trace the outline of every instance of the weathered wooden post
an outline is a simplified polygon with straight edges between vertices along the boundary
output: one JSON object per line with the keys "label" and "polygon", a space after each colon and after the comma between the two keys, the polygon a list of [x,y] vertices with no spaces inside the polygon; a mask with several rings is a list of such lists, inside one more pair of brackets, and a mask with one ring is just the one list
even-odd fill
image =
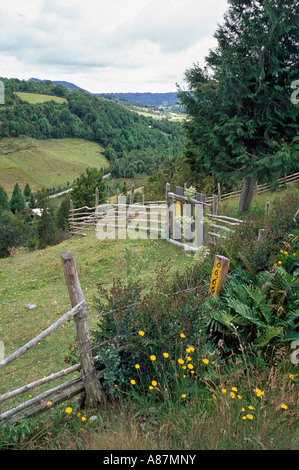
{"label": "weathered wooden post", "polygon": [[205,206],[204,206],[206,199],[205,200],[205,195],[201,193],[196,193],[195,198],[198,201],[202,202],[202,204],[197,204],[196,207],[195,219],[196,227],[196,243],[197,247],[201,246],[206,244],[206,231],[205,226],[203,222],[203,218],[205,217]]}
{"label": "weathered wooden post", "polygon": [[[174,230],[175,234],[174,238],[181,243],[183,242],[183,220],[184,208],[183,201],[178,200],[177,202],[176,200],[176,216],[180,218],[180,222],[179,224],[176,220],[175,223],[175,228]],[[175,194],[179,196],[184,196],[184,188],[182,187],[177,186],[175,189]]]}
{"label": "weathered wooden post", "polygon": [[145,202],[144,187],[144,186],[141,187],[142,195],[142,204],[143,206]]}
{"label": "weathered wooden post", "polygon": [[174,204],[174,196],[170,195],[168,195],[167,200],[167,221],[168,227],[167,225],[168,237],[169,239],[173,239],[174,237],[174,209],[175,211]]}
{"label": "weathered wooden post", "polygon": [[220,182],[217,183],[218,195],[218,202],[222,201],[221,200],[221,187]]}
{"label": "weathered wooden post", "polygon": [[[217,195],[213,195],[212,204],[212,215],[217,215],[218,211],[218,197]],[[216,245],[216,236],[214,235],[215,233],[215,228],[211,226],[210,231],[211,243],[214,245]]]}
{"label": "weathered wooden post", "polygon": [[265,205],[265,215],[268,216],[270,212],[270,201],[267,201]]}
{"label": "weathered wooden post", "polygon": [[134,200],[134,187],[135,185],[133,181],[131,188],[130,195],[130,205],[132,205]]}
{"label": "weathered wooden post", "polygon": [[[75,329],[77,337],[78,350],[81,367],[81,371],[87,400],[94,407],[98,407],[100,403],[106,402],[106,397],[100,382],[97,378],[91,351],[91,346],[89,329],[87,319],[87,315],[86,306],[74,316],[75,325]],[[72,308],[84,300],[73,255],[71,250],[67,250],[61,253],[61,258],[66,282],[70,298]]]}
{"label": "weathered wooden post", "polygon": [[211,295],[220,294],[221,291],[226,279],[230,262],[231,261],[227,258],[219,255],[216,255],[214,259],[214,263],[212,272],[210,285],[209,292]]}
{"label": "weathered wooden post", "polygon": [[99,204],[99,191],[97,187],[95,190],[95,206],[96,208]]}

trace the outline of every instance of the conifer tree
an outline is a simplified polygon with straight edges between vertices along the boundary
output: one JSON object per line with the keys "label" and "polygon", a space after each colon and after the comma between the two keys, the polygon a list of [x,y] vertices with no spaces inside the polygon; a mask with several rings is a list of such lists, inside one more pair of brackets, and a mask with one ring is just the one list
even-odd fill
{"label": "conifer tree", "polygon": [[10,209],[8,196],[3,186],[1,184],[0,187],[0,209],[8,210]]}
{"label": "conifer tree", "polygon": [[18,183],[16,183],[13,190],[12,196],[10,202],[10,209],[14,214],[16,211],[20,211],[25,208],[25,199],[19,187]]}
{"label": "conifer tree", "polygon": [[299,170],[298,147],[298,107],[291,102],[292,84],[298,73],[298,3],[294,0],[230,0],[228,10],[224,17],[224,24],[219,26],[215,34],[218,44],[207,56],[205,69],[195,65],[186,72],[185,76],[189,91],[179,90],[181,101],[191,119],[186,124],[188,143],[186,149],[186,157],[195,173],[208,173],[215,176],[218,181],[227,182],[233,185],[243,180],[243,184],[239,207],[240,212],[249,210],[255,182],[270,183],[286,172]]}

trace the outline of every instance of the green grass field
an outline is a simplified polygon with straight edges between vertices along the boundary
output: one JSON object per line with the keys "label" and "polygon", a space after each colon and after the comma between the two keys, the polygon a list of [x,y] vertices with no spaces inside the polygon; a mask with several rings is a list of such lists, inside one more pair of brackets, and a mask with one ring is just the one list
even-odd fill
{"label": "green grass field", "polygon": [[16,92],[16,95],[22,100],[27,102],[31,104],[35,104],[42,103],[50,101],[54,101],[57,103],[63,103],[68,101],[65,98],[54,96],[43,94],[30,93],[22,92]]}
{"label": "green grass field", "polygon": [[[97,294],[97,283],[101,282],[106,287],[112,286],[113,278],[126,279],[126,266],[122,255],[126,246],[131,246],[136,257],[133,267],[142,268],[141,279],[149,286],[155,272],[155,268],[166,261],[170,262],[173,270],[180,269],[193,259],[182,250],[162,240],[99,240],[93,234],[85,238],[73,238],[65,241],[59,245],[30,253],[20,249],[13,257],[0,260],[0,339],[5,345],[5,357],[32,339],[57,320],[71,308],[60,257],[60,253],[67,249],[72,249],[83,293],[88,304],[89,328],[96,326],[98,312],[94,305],[94,299]],[[0,394],[58,371],[66,367],[64,359],[68,352],[68,348],[75,339],[74,322],[71,321],[14,362],[3,369],[0,373]],[[29,303],[38,305],[33,311],[25,307]],[[35,394],[41,393],[39,388]],[[34,392],[29,394],[34,396]]]}
{"label": "green grass field", "polygon": [[27,181],[30,185],[32,190],[37,190],[43,187],[54,187],[65,184],[69,181],[71,185],[74,178],[79,177],[85,170],[87,166],[99,168],[108,167],[108,163],[104,155],[104,149],[94,142],[90,142],[82,139],[52,139],[38,140],[25,136],[12,139],[8,138],[0,139],[0,180],[5,189],[10,196],[16,181],[23,190]]}

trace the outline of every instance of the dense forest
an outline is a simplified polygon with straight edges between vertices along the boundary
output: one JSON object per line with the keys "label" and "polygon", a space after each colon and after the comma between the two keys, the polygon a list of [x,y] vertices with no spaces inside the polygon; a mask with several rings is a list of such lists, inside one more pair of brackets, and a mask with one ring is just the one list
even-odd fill
{"label": "dense forest", "polygon": [[[1,78],[5,86],[5,104],[0,111],[0,137],[16,137],[24,135],[39,139],[75,137],[95,141],[105,148],[105,155],[110,163],[110,171],[114,177],[131,178],[140,173],[152,174],[159,169],[168,166],[182,154],[184,147],[184,131],[181,123],[155,119],[142,116],[127,110],[113,101],[88,94],[83,91],[71,90],[60,84],[56,85],[49,81],[40,82]],[[43,103],[31,104],[21,100],[15,92],[39,93],[65,98],[67,102],[61,103],[49,101]]]}

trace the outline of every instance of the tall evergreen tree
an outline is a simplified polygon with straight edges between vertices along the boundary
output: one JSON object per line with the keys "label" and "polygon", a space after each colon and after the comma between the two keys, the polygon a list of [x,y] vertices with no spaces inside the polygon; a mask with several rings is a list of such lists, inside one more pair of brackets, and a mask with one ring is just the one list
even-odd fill
{"label": "tall evergreen tree", "polygon": [[99,171],[95,168],[86,168],[86,172],[79,177],[75,182],[72,190],[70,193],[70,197],[73,201],[75,207],[80,207],[85,206],[94,207],[95,203],[95,191],[98,187],[99,195],[99,204],[106,202],[107,197],[106,184],[103,178],[103,171]]}
{"label": "tall evergreen tree", "polygon": [[29,183],[27,182],[24,189],[23,193],[27,200],[29,200],[31,193],[31,189]]}
{"label": "tall evergreen tree", "polygon": [[8,196],[3,186],[1,184],[0,187],[0,209],[8,210],[10,209]]}
{"label": "tall evergreen tree", "polygon": [[13,190],[12,196],[10,202],[10,208],[13,213],[17,211],[20,211],[25,208],[25,199],[19,187],[18,183],[16,183]]}
{"label": "tall evergreen tree", "polygon": [[292,82],[297,78],[298,68],[298,3],[294,0],[229,0],[230,7],[224,17],[224,24],[218,27],[215,36],[219,45],[208,54],[204,70],[197,65],[187,70],[185,76],[189,91],[179,90],[181,101],[189,115],[193,118],[186,123],[188,141],[186,156],[195,173],[206,172],[214,175],[219,180],[235,184],[243,179],[243,184],[239,207],[240,212],[249,210],[255,182],[269,182],[287,172],[299,169],[298,152],[298,108],[291,102]]}

